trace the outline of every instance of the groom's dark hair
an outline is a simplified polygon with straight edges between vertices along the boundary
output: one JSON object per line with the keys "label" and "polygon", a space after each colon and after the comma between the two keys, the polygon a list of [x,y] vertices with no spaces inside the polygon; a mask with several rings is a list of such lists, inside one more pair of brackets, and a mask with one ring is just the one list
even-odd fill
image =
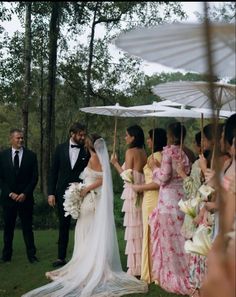
{"label": "groom's dark hair", "polygon": [[69,130],[70,135],[72,133],[76,133],[81,131],[85,131],[86,129],[85,125],[84,125],[79,122],[76,122],[72,124]]}

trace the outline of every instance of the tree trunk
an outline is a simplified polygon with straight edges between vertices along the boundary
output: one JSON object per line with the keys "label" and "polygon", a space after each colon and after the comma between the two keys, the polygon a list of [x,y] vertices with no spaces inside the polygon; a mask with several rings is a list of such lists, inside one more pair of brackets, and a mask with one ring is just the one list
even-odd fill
{"label": "tree trunk", "polygon": [[22,112],[23,126],[25,142],[25,147],[27,147],[28,143],[28,117],[29,101],[31,93],[31,2],[26,2],[25,5],[26,9],[25,22],[25,39],[24,62],[25,66],[24,83],[24,97],[22,107]]}
{"label": "tree trunk", "polygon": [[55,91],[56,79],[57,57],[57,44],[59,33],[59,28],[60,6],[60,2],[52,2],[52,10],[50,23],[49,40],[49,60],[48,73],[47,92],[47,96],[46,101],[47,99],[46,119],[45,140],[44,158],[43,189],[44,194],[47,195],[47,180],[49,172],[51,162],[52,152],[54,151],[55,139]]}
{"label": "tree trunk", "polygon": [[41,59],[40,64],[41,62],[40,69],[40,102],[39,106],[40,112],[40,164],[39,168],[40,172],[40,191],[43,192],[43,156],[44,138],[44,130],[43,121],[44,103],[44,67],[43,52],[43,48],[42,50]]}

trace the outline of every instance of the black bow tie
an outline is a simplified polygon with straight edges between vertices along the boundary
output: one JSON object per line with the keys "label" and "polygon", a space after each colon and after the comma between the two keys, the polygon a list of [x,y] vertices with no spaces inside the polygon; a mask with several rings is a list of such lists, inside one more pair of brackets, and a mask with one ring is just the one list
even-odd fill
{"label": "black bow tie", "polygon": [[71,144],[71,148],[81,148],[81,146],[79,145],[75,145]]}

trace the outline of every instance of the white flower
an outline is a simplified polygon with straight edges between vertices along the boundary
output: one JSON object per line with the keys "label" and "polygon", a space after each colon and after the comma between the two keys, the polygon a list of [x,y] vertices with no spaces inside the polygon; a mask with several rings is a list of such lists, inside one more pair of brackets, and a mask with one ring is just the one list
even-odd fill
{"label": "white flower", "polygon": [[207,197],[211,194],[215,192],[215,191],[212,187],[208,185],[202,184],[200,188],[198,190],[201,195],[207,200]]}
{"label": "white flower", "polygon": [[187,214],[193,218],[195,218],[197,214],[197,207],[201,199],[196,198],[194,199],[190,199],[185,201],[181,199],[178,204],[180,208],[180,210],[186,214]]}
{"label": "white flower", "polygon": [[85,185],[81,183],[71,183],[70,185],[65,192],[64,197],[63,197],[65,200],[63,204],[65,212],[65,217],[69,215],[71,215],[73,219],[78,219],[80,212],[81,205],[83,201],[83,197],[80,196],[80,192]]}
{"label": "white flower", "polygon": [[120,175],[123,180],[128,183],[133,183],[133,176],[132,169],[127,169],[123,171],[123,173],[122,171]]}
{"label": "white flower", "polygon": [[212,244],[211,238],[211,234],[212,228],[208,226],[203,225],[199,225],[199,226],[195,232],[192,240],[188,240],[185,242],[185,246],[184,246],[186,253],[193,253],[205,256],[207,256],[208,253],[211,248]]}
{"label": "white flower", "polygon": [[[120,175],[123,180],[127,183],[134,184],[133,170],[131,169],[127,169],[122,172],[121,173]],[[143,196],[140,192],[136,193],[136,198],[135,205],[136,207],[140,207],[142,204],[142,200]]]}

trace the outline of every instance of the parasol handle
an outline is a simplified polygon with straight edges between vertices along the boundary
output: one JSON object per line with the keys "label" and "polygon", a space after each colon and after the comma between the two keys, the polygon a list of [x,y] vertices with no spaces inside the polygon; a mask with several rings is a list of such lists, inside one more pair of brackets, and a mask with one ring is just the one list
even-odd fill
{"label": "parasol handle", "polygon": [[113,151],[112,155],[114,156],[115,154],[116,142],[117,128],[117,117],[115,117],[115,124],[114,131],[113,146]]}
{"label": "parasol handle", "polygon": [[181,132],[180,147],[180,161],[182,161],[182,157],[183,147],[183,125],[181,121]]}
{"label": "parasol handle", "polygon": [[211,161],[210,169],[213,170],[215,158],[216,145],[214,142],[212,154]]}
{"label": "parasol handle", "polygon": [[154,150],[155,136],[155,130],[154,132],[155,128],[155,117],[153,120],[153,125],[152,140],[152,159],[154,156]]}
{"label": "parasol handle", "polygon": [[[215,161],[216,155],[216,151],[217,147],[215,146],[218,145],[214,142],[211,161],[211,167],[209,168],[213,169],[214,167],[214,163],[216,160]],[[217,132],[217,130],[219,122],[219,112],[220,112],[218,108],[217,111],[217,112],[214,125],[214,134],[216,138]]]}
{"label": "parasol handle", "polygon": [[203,154],[203,134],[204,120],[204,115],[205,114],[201,113],[201,141],[200,154]]}

